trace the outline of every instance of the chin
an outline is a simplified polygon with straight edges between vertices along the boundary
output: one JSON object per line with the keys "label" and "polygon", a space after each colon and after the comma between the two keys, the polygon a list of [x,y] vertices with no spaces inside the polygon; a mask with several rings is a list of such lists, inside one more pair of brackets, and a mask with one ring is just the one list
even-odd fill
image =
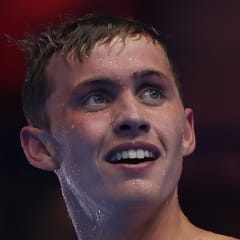
{"label": "chin", "polygon": [[146,204],[164,204],[171,196],[174,191],[174,189],[166,189],[159,184],[154,184],[149,182],[145,182],[142,180],[135,180],[123,185],[119,187],[116,186],[107,193],[107,197],[111,201],[115,202],[117,204],[138,204],[146,206]]}

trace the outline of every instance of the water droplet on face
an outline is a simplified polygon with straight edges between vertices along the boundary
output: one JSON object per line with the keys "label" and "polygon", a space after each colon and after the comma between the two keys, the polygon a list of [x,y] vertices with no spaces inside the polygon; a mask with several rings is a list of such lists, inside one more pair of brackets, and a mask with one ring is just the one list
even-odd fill
{"label": "water droplet on face", "polygon": [[63,103],[59,103],[58,105],[59,109],[60,109],[64,108],[65,104]]}
{"label": "water droplet on face", "polygon": [[166,174],[166,170],[164,168],[162,171],[162,175],[165,176]]}
{"label": "water droplet on face", "polygon": [[64,128],[62,128],[61,133],[62,138],[63,137],[68,134],[68,130],[67,130]]}
{"label": "water droplet on face", "polygon": [[83,173],[75,173],[79,170],[74,163],[71,167],[70,165],[67,172],[62,169],[55,171],[59,178],[62,183],[63,189],[68,189],[68,191],[62,193],[68,205],[70,211],[70,215],[73,214],[72,217],[74,216],[74,226],[78,235],[79,240],[86,234],[89,236],[85,239],[98,239],[97,237],[102,231],[102,225],[105,220],[111,215],[111,209],[109,205],[106,206],[104,202],[101,198],[101,191],[97,188],[94,189],[94,192],[98,192],[97,199],[93,198],[89,192],[85,190],[80,186],[76,180]]}
{"label": "water droplet on face", "polygon": [[143,182],[141,179],[137,179],[133,181],[132,184],[133,185],[138,185],[138,186],[144,183]]}
{"label": "water droplet on face", "polygon": [[130,58],[128,59],[131,64],[133,62],[133,58],[132,57],[128,57]]}
{"label": "water droplet on face", "polygon": [[97,230],[97,226],[93,226],[92,231],[96,231]]}

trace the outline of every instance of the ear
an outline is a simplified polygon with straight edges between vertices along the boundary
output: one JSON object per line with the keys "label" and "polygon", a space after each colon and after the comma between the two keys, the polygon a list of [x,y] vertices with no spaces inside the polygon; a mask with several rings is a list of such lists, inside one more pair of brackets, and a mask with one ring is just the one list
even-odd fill
{"label": "ear", "polygon": [[183,137],[182,146],[183,156],[186,156],[190,154],[194,151],[196,143],[195,137],[194,124],[194,120],[193,113],[192,109],[188,108],[186,108],[185,111],[185,123]]}
{"label": "ear", "polygon": [[21,129],[20,136],[20,141],[26,157],[31,165],[35,166],[34,167],[49,171],[52,171],[57,169],[58,167],[56,161],[54,161],[54,157],[55,153],[54,146],[50,136],[45,130],[38,129],[31,126],[26,126]]}

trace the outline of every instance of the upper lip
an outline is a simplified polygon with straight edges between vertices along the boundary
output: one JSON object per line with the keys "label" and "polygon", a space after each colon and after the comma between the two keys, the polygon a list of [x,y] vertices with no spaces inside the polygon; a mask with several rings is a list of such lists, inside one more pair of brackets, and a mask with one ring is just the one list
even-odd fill
{"label": "upper lip", "polygon": [[138,141],[140,142],[129,142],[121,144],[118,145],[114,147],[109,151],[107,153],[104,158],[106,161],[110,161],[111,157],[112,156],[119,152],[126,150],[131,150],[131,149],[135,150],[140,149],[147,150],[154,153],[154,155],[156,159],[160,156],[160,152],[158,148],[154,144]]}

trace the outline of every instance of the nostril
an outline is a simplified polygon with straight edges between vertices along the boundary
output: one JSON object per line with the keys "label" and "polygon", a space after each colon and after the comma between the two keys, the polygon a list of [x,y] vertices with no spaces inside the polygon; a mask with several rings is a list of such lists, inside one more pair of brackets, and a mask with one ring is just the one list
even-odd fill
{"label": "nostril", "polygon": [[145,119],[138,119],[131,117],[132,118],[128,118],[124,116],[124,118],[117,119],[113,124],[113,129],[114,133],[118,135],[129,136],[137,136],[137,135],[149,132],[149,131],[151,127],[149,122],[144,120]]}
{"label": "nostril", "polygon": [[148,131],[149,129],[149,125],[147,124],[143,124],[139,126],[139,129],[144,131]]}
{"label": "nostril", "polygon": [[130,130],[131,128],[131,126],[126,124],[124,124],[120,126],[120,130]]}
{"label": "nostril", "polygon": [[148,131],[150,127],[149,124],[143,123],[131,122],[127,122],[129,123],[124,123],[120,124],[118,128],[117,128],[121,133],[121,131],[125,132],[130,131],[135,131],[133,132],[138,131],[146,132]]}

